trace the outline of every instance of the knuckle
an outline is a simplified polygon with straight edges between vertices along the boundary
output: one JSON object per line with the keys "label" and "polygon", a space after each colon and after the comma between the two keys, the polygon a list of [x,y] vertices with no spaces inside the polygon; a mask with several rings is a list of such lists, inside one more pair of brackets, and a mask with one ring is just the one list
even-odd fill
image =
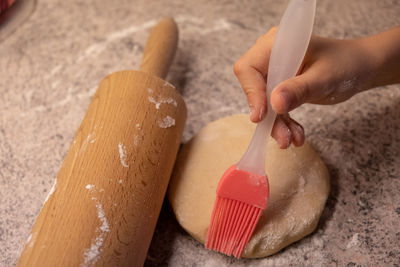
{"label": "knuckle", "polygon": [[278,27],[276,26],[272,27],[267,33],[267,34],[274,35],[275,35],[278,29]]}
{"label": "knuckle", "polygon": [[257,94],[257,90],[253,87],[249,86],[245,86],[244,85],[243,90],[248,98],[252,98],[251,97]]}
{"label": "knuckle", "polygon": [[244,71],[245,73],[246,68],[246,64],[244,63],[242,59],[238,59],[240,60],[236,61],[233,67],[234,74],[237,76],[240,76]]}
{"label": "knuckle", "polygon": [[269,31],[258,38],[256,43],[258,43],[271,42],[275,36],[278,28],[277,26],[273,27],[269,30]]}
{"label": "knuckle", "polygon": [[268,33],[263,35],[262,35],[257,39],[256,44],[262,43],[264,39],[269,38]]}

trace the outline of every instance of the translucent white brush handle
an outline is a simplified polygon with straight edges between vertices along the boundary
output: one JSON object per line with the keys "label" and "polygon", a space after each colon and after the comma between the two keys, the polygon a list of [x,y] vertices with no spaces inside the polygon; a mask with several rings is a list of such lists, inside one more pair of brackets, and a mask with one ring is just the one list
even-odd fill
{"label": "translucent white brush handle", "polygon": [[267,87],[268,107],[266,116],[257,126],[250,144],[246,152],[237,164],[237,168],[261,175],[265,175],[265,152],[268,139],[271,133],[276,116],[276,114],[271,107],[270,100],[270,96],[273,89],[281,82],[296,75],[306,52],[311,36],[315,14],[316,0],[291,0],[280,22],[274,41],[270,58],[269,65],[267,83]]}

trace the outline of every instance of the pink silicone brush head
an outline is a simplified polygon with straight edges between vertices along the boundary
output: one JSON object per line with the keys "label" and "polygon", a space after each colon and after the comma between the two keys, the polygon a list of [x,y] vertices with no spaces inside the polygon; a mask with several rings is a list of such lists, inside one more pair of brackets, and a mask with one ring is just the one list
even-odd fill
{"label": "pink silicone brush head", "polygon": [[217,197],[212,214],[206,242],[206,248],[219,251],[227,255],[231,255],[240,258],[253,232],[261,214],[262,210],[266,208],[269,195],[269,188],[268,181],[266,176],[260,175],[237,169],[235,164],[225,172],[218,185],[217,190]]}

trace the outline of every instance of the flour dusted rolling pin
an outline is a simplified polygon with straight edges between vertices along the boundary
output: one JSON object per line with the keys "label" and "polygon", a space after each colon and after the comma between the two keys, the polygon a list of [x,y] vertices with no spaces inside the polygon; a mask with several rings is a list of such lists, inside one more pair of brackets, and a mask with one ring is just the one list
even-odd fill
{"label": "flour dusted rolling pin", "polygon": [[171,18],[162,20],[152,31],[145,47],[140,71],[120,71],[107,76],[101,83],[90,105],[59,172],[55,183],[35,223],[30,236],[17,266],[143,266],[159,214],[179,146],[186,117],[186,108],[183,100],[171,85],[156,76],[165,78],[176,50],[178,34],[177,26]]}

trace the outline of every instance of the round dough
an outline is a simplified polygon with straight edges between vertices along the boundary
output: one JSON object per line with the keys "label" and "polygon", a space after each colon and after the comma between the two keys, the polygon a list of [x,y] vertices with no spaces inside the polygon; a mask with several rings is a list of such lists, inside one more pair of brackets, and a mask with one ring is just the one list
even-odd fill
{"label": "round dough", "polygon": [[[267,148],[266,172],[268,176],[270,188],[269,201],[244,252],[242,257],[255,258],[264,257],[275,253],[292,243],[311,233],[316,227],[329,193],[329,175],[326,167],[315,151],[307,143],[300,147],[291,147],[285,150],[279,148],[272,138]],[[168,197],[177,219],[181,226],[195,239],[204,244],[216,195],[216,189],[218,182],[225,170],[237,162],[244,153],[255,129],[255,124],[249,122],[248,115],[241,114],[223,118],[209,124],[199,132],[196,136],[183,146],[178,156],[168,192]]]}

